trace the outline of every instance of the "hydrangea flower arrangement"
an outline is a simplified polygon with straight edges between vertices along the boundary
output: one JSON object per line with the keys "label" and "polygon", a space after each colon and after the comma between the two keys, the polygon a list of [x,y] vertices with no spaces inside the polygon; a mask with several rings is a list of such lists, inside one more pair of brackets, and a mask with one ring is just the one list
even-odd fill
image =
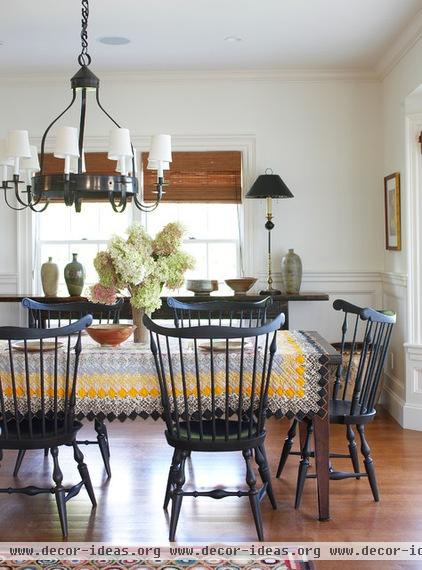
{"label": "hydrangea flower arrangement", "polygon": [[171,289],[176,289],[183,284],[185,271],[194,267],[194,258],[181,250],[182,239],[184,231],[180,223],[169,223],[152,239],[147,233],[141,224],[135,223],[127,229],[128,238],[113,236],[108,244],[107,250],[99,252],[94,260],[94,265],[99,277],[99,283],[91,287],[90,296],[94,302],[111,304],[115,302],[117,293],[126,290],[130,292],[132,308],[145,310],[148,314],[161,306],[161,290],[164,285]]}

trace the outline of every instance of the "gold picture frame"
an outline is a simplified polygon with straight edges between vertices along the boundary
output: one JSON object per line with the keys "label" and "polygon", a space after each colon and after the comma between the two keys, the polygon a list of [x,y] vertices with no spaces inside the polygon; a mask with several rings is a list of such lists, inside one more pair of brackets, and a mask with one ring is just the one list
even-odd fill
{"label": "gold picture frame", "polygon": [[400,173],[397,172],[384,177],[384,195],[385,217],[385,226],[386,248],[388,250],[401,251],[401,222],[400,199]]}

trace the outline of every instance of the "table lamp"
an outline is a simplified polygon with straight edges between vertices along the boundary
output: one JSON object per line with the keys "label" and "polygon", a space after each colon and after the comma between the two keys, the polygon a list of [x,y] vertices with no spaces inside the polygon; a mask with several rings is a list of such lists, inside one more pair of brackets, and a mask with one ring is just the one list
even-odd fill
{"label": "table lamp", "polygon": [[258,176],[245,198],[261,199],[266,198],[267,202],[267,208],[265,228],[268,230],[268,290],[259,291],[261,295],[274,295],[281,294],[281,291],[277,290],[272,287],[273,280],[272,275],[271,248],[271,231],[274,227],[272,211],[272,198],[290,198],[294,197],[279,175],[274,174],[272,169],[266,169],[265,174]]}

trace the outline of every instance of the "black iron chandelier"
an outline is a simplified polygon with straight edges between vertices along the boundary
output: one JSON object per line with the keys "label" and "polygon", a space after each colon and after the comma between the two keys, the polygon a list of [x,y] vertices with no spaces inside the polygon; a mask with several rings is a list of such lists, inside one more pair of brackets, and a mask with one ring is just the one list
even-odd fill
{"label": "black iron chandelier", "polygon": [[[78,57],[78,62],[81,67],[71,79],[72,97],[70,104],[50,123],[42,136],[40,158],[35,146],[30,145],[28,131],[18,130],[9,132],[6,140],[0,141],[0,166],[1,178],[6,204],[14,210],[30,209],[37,212],[45,211],[50,202],[62,202],[67,206],[74,206],[79,213],[83,201],[102,201],[108,199],[114,211],[121,212],[125,209],[128,201],[132,201],[138,209],[147,212],[154,210],[158,205],[163,195],[164,181],[164,170],[168,170],[171,159],[171,139],[169,135],[153,135],[148,160],[148,169],[157,170],[156,201],[145,205],[142,198],[138,200],[139,188],[136,157],[128,129],[122,128],[104,108],[99,100],[99,79],[89,68],[91,57],[88,52],[88,28],[89,5],[88,0],[82,0],[81,52]],[[91,174],[86,171],[84,156],[84,142],[88,92],[94,92],[97,105],[113,124],[109,139],[108,159],[117,161],[116,174]],[[45,142],[52,128],[69,110],[76,100],[79,93],[81,101],[79,123],[79,130],[75,127],[62,126],[57,129],[55,140],[54,156],[64,160],[64,173],[52,174],[45,174]],[[8,194],[9,190],[14,194],[17,205],[11,203]]]}

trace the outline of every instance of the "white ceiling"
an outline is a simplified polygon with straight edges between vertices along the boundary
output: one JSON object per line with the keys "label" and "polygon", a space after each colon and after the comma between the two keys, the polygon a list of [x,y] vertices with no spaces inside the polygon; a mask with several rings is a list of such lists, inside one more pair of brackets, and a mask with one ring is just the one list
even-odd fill
{"label": "white ceiling", "polygon": [[[89,51],[93,59],[92,69],[113,71],[263,69],[364,69],[373,68],[391,45],[422,8],[422,0],[90,0]],[[77,70],[76,58],[80,48],[80,1],[74,0],[0,0],[0,41],[5,42],[0,48],[0,71],[6,74],[68,71]],[[97,42],[98,37],[109,36],[128,36],[132,43],[122,46],[108,46]],[[228,36],[242,37],[243,41],[231,43],[223,40]]]}

